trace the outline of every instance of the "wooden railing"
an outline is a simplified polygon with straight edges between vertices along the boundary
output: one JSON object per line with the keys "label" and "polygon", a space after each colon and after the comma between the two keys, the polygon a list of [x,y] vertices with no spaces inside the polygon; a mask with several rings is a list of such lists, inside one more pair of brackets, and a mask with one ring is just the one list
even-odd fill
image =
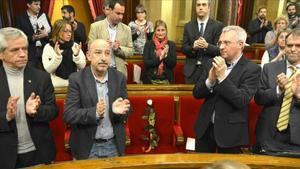
{"label": "wooden railing", "polygon": [[144,155],[128,156],[112,158],[97,159],[91,160],[84,160],[68,162],[59,163],[50,165],[33,167],[33,169],[94,169],[141,169],[139,168],[148,169],[166,168],[173,169],[192,169],[196,168],[198,169],[219,160],[231,160],[238,161],[245,164],[249,165],[253,169],[293,169],[300,168],[300,159],[293,158],[273,157],[269,156],[247,155],[242,154],[240,155],[211,154],[161,154],[159,155]]}

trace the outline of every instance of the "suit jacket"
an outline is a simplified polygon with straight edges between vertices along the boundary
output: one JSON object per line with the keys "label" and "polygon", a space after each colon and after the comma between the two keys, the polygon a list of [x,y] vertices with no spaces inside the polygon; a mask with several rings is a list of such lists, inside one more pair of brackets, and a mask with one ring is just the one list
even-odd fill
{"label": "suit jacket", "polygon": [[[125,57],[132,56],[133,54],[133,46],[131,34],[131,29],[126,25],[122,23],[117,24],[117,29],[116,40],[120,41],[120,45],[121,51],[120,53],[114,53],[115,57],[116,64],[117,70],[121,71],[123,73],[127,76],[127,68],[126,66]],[[110,37],[109,33],[107,29],[108,27],[108,23],[107,19],[105,19],[91,24],[91,26],[88,38],[89,38],[89,43],[93,40],[98,39],[102,39],[106,40],[110,38]]]}
{"label": "suit jacket", "polygon": [[201,138],[204,134],[212,118],[213,112],[215,112],[214,125],[214,134],[217,145],[221,147],[233,147],[248,144],[249,140],[248,131],[248,115],[249,103],[256,91],[261,70],[259,66],[242,56],[233,68],[228,76],[220,83],[215,85],[212,92],[207,88],[205,82],[208,76],[208,72],[212,66],[212,59],[207,62],[209,63],[205,67],[204,72],[194,87],[193,92],[194,97],[198,99],[205,98],[205,102],[201,107],[200,112],[196,121],[195,128],[197,138]]}
{"label": "suit jacket", "polygon": [[[55,147],[53,137],[51,131],[49,127],[49,121],[53,120],[57,116],[58,110],[55,104],[55,100],[54,89],[49,74],[43,71],[38,70],[30,67],[26,67],[24,71],[24,98],[25,104],[28,99],[31,93],[34,92],[40,96],[42,102],[38,110],[37,114],[33,117],[26,116],[27,121],[31,137],[35,146],[36,150],[37,163],[49,163],[54,160],[55,156]],[[10,169],[15,168],[17,155],[17,148],[18,140],[16,124],[15,120],[8,122],[6,119],[6,109],[8,98],[12,95],[10,95],[8,83],[6,74],[4,69],[1,65],[0,70],[0,75],[1,79],[0,84],[0,141],[0,151],[1,155],[0,160],[1,168]]]}
{"label": "suit jacket", "polygon": [[256,19],[249,22],[248,29],[248,33],[250,34],[249,41],[250,44],[255,43],[264,43],[265,37],[268,31],[272,31],[273,29],[271,21],[268,21],[268,25],[265,27],[260,28],[261,22],[257,17]]}
{"label": "suit jacket", "polygon": [[[93,75],[90,67],[86,67],[78,72],[71,74],[69,78],[69,82],[68,91],[65,109],[63,118],[65,122],[71,125],[70,143],[72,155],[77,159],[87,159],[93,144],[98,124],[96,116],[96,105],[98,101],[95,79]],[[112,124],[116,142],[117,150],[118,148],[119,155],[123,155],[125,147],[125,133],[124,122],[128,115],[117,115],[112,112],[112,103],[119,97],[123,98],[127,98],[127,94],[126,79],[124,75],[113,68],[108,68],[108,84],[109,110],[109,114],[110,120]]]}
{"label": "suit jacket", "polygon": [[218,46],[217,45],[220,35],[224,26],[223,23],[220,22],[209,18],[204,32],[203,37],[206,41],[209,44],[207,49],[203,49],[193,50],[193,45],[195,40],[197,40],[200,36],[198,24],[197,20],[190,21],[190,22],[186,24],[184,28],[183,41],[182,51],[186,56],[186,61],[184,66],[183,73],[186,77],[190,77],[193,73],[196,67],[197,61],[199,60],[205,64],[205,63],[208,59],[218,55],[220,55]]}
{"label": "suit jacket", "polygon": [[[156,57],[155,46],[153,40],[150,41],[146,42],[146,43],[144,48],[143,59],[145,65],[144,78],[143,82],[146,84],[150,84],[152,79],[155,71],[156,73],[161,62],[157,56]],[[170,83],[174,83],[174,72],[173,70],[176,65],[176,58],[177,60],[176,51],[176,47],[174,42],[170,41],[168,41],[169,49],[167,56],[168,57],[163,60],[162,61],[164,65],[164,71],[167,81],[168,79]]]}
{"label": "suit jacket", "polygon": [[[28,41],[28,52],[29,60],[36,60],[40,58],[37,58],[42,56],[36,56],[36,41],[34,41],[32,37],[34,33],[34,29],[29,19],[29,17],[26,11],[17,16],[15,22],[15,27],[21,30],[27,35]],[[49,39],[51,36],[50,32],[47,37],[40,40],[40,41],[43,47],[44,46],[49,42]],[[48,22],[51,27],[51,23],[47,15],[46,14],[48,21]],[[38,17],[39,17],[44,13],[40,13],[39,15],[38,13]]]}
{"label": "suit jacket", "polygon": [[[260,113],[256,128],[256,140],[259,145],[266,142],[272,141],[275,136],[277,132],[277,122],[279,115],[284,94],[283,93],[279,96],[277,96],[276,88],[277,84],[277,75],[281,73],[286,73],[287,66],[285,60],[280,61],[268,63],[269,64],[264,65],[257,93],[255,96],[255,100],[257,104],[264,106],[262,112]],[[289,125],[291,142],[294,144],[300,145],[300,105],[298,100],[294,99],[293,100],[291,108]]]}

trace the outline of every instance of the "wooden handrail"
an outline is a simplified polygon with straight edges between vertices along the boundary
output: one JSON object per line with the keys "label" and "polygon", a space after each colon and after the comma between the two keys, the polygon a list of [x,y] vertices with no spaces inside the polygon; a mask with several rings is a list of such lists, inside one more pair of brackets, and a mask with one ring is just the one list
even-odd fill
{"label": "wooden handrail", "polygon": [[59,163],[50,165],[44,165],[33,167],[33,169],[87,169],[85,168],[94,169],[138,169],[143,168],[143,169],[166,168],[174,168],[178,169],[183,168],[187,169],[200,168],[208,165],[216,161],[221,160],[231,160],[238,161],[245,164],[249,165],[252,169],[293,169],[300,168],[300,159],[294,158],[274,157],[270,156],[250,155],[242,154],[238,155],[220,154],[160,154],[158,155],[139,155],[109,158],[89,160],[84,160],[68,162]]}

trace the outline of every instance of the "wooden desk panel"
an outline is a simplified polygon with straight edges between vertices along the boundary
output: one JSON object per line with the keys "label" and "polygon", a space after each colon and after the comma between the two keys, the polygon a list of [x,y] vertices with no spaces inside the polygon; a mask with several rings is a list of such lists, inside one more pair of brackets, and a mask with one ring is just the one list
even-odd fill
{"label": "wooden desk panel", "polygon": [[238,155],[212,154],[162,154],[158,155],[145,155],[127,156],[121,157],[100,159],[90,160],[85,160],[68,162],[60,163],[44,166],[44,165],[33,167],[35,169],[113,169],[154,169],[163,168],[180,169],[182,168],[187,169],[200,168],[207,165],[219,160],[232,160],[241,162],[249,165],[253,169],[293,169],[300,168],[300,159],[294,158],[274,157],[268,156],[246,155],[242,154]]}

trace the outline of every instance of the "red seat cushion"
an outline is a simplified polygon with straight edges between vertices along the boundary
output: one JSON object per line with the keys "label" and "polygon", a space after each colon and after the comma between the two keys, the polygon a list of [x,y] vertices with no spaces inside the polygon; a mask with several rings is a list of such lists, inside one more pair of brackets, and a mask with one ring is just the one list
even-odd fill
{"label": "red seat cushion", "polygon": [[250,145],[254,145],[255,143],[255,133],[256,125],[259,115],[262,110],[262,106],[257,105],[253,99],[250,101],[249,114],[249,131]]}
{"label": "red seat cushion", "polygon": [[184,63],[180,62],[177,62],[177,63],[174,70],[175,82],[175,84],[185,84],[185,79],[183,73],[183,71]]}
{"label": "red seat cushion", "polygon": [[63,116],[64,108],[64,100],[62,99],[57,99],[56,101],[56,105],[57,105],[59,109],[58,116],[56,119],[50,122],[50,126],[53,134],[56,148],[56,156],[55,161],[63,161],[72,160],[72,158],[71,154],[65,151],[64,144],[64,139],[65,131],[66,127],[62,117]]}
{"label": "red seat cushion", "polygon": [[130,96],[129,99],[131,103],[132,109],[132,113],[129,117],[127,123],[130,131],[131,143],[126,149],[126,154],[138,154],[145,153],[142,151],[142,147],[148,147],[148,142],[141,139],[142,134],[149,136],[144,130],[144,125],[148,124],[147,120],[143,120],[142,117],[147,107],[146,102],[149,99],[153,99],[153,104],[154,110],[156,113],[156,120],[155,127],[157,134],[161,137],[158,143],[158,147],[154,150],[149,153],[170,153],[177,152],[176,146],[174,146],[173,141],[174,131],[173,133],[174,115],[174,96]]}

